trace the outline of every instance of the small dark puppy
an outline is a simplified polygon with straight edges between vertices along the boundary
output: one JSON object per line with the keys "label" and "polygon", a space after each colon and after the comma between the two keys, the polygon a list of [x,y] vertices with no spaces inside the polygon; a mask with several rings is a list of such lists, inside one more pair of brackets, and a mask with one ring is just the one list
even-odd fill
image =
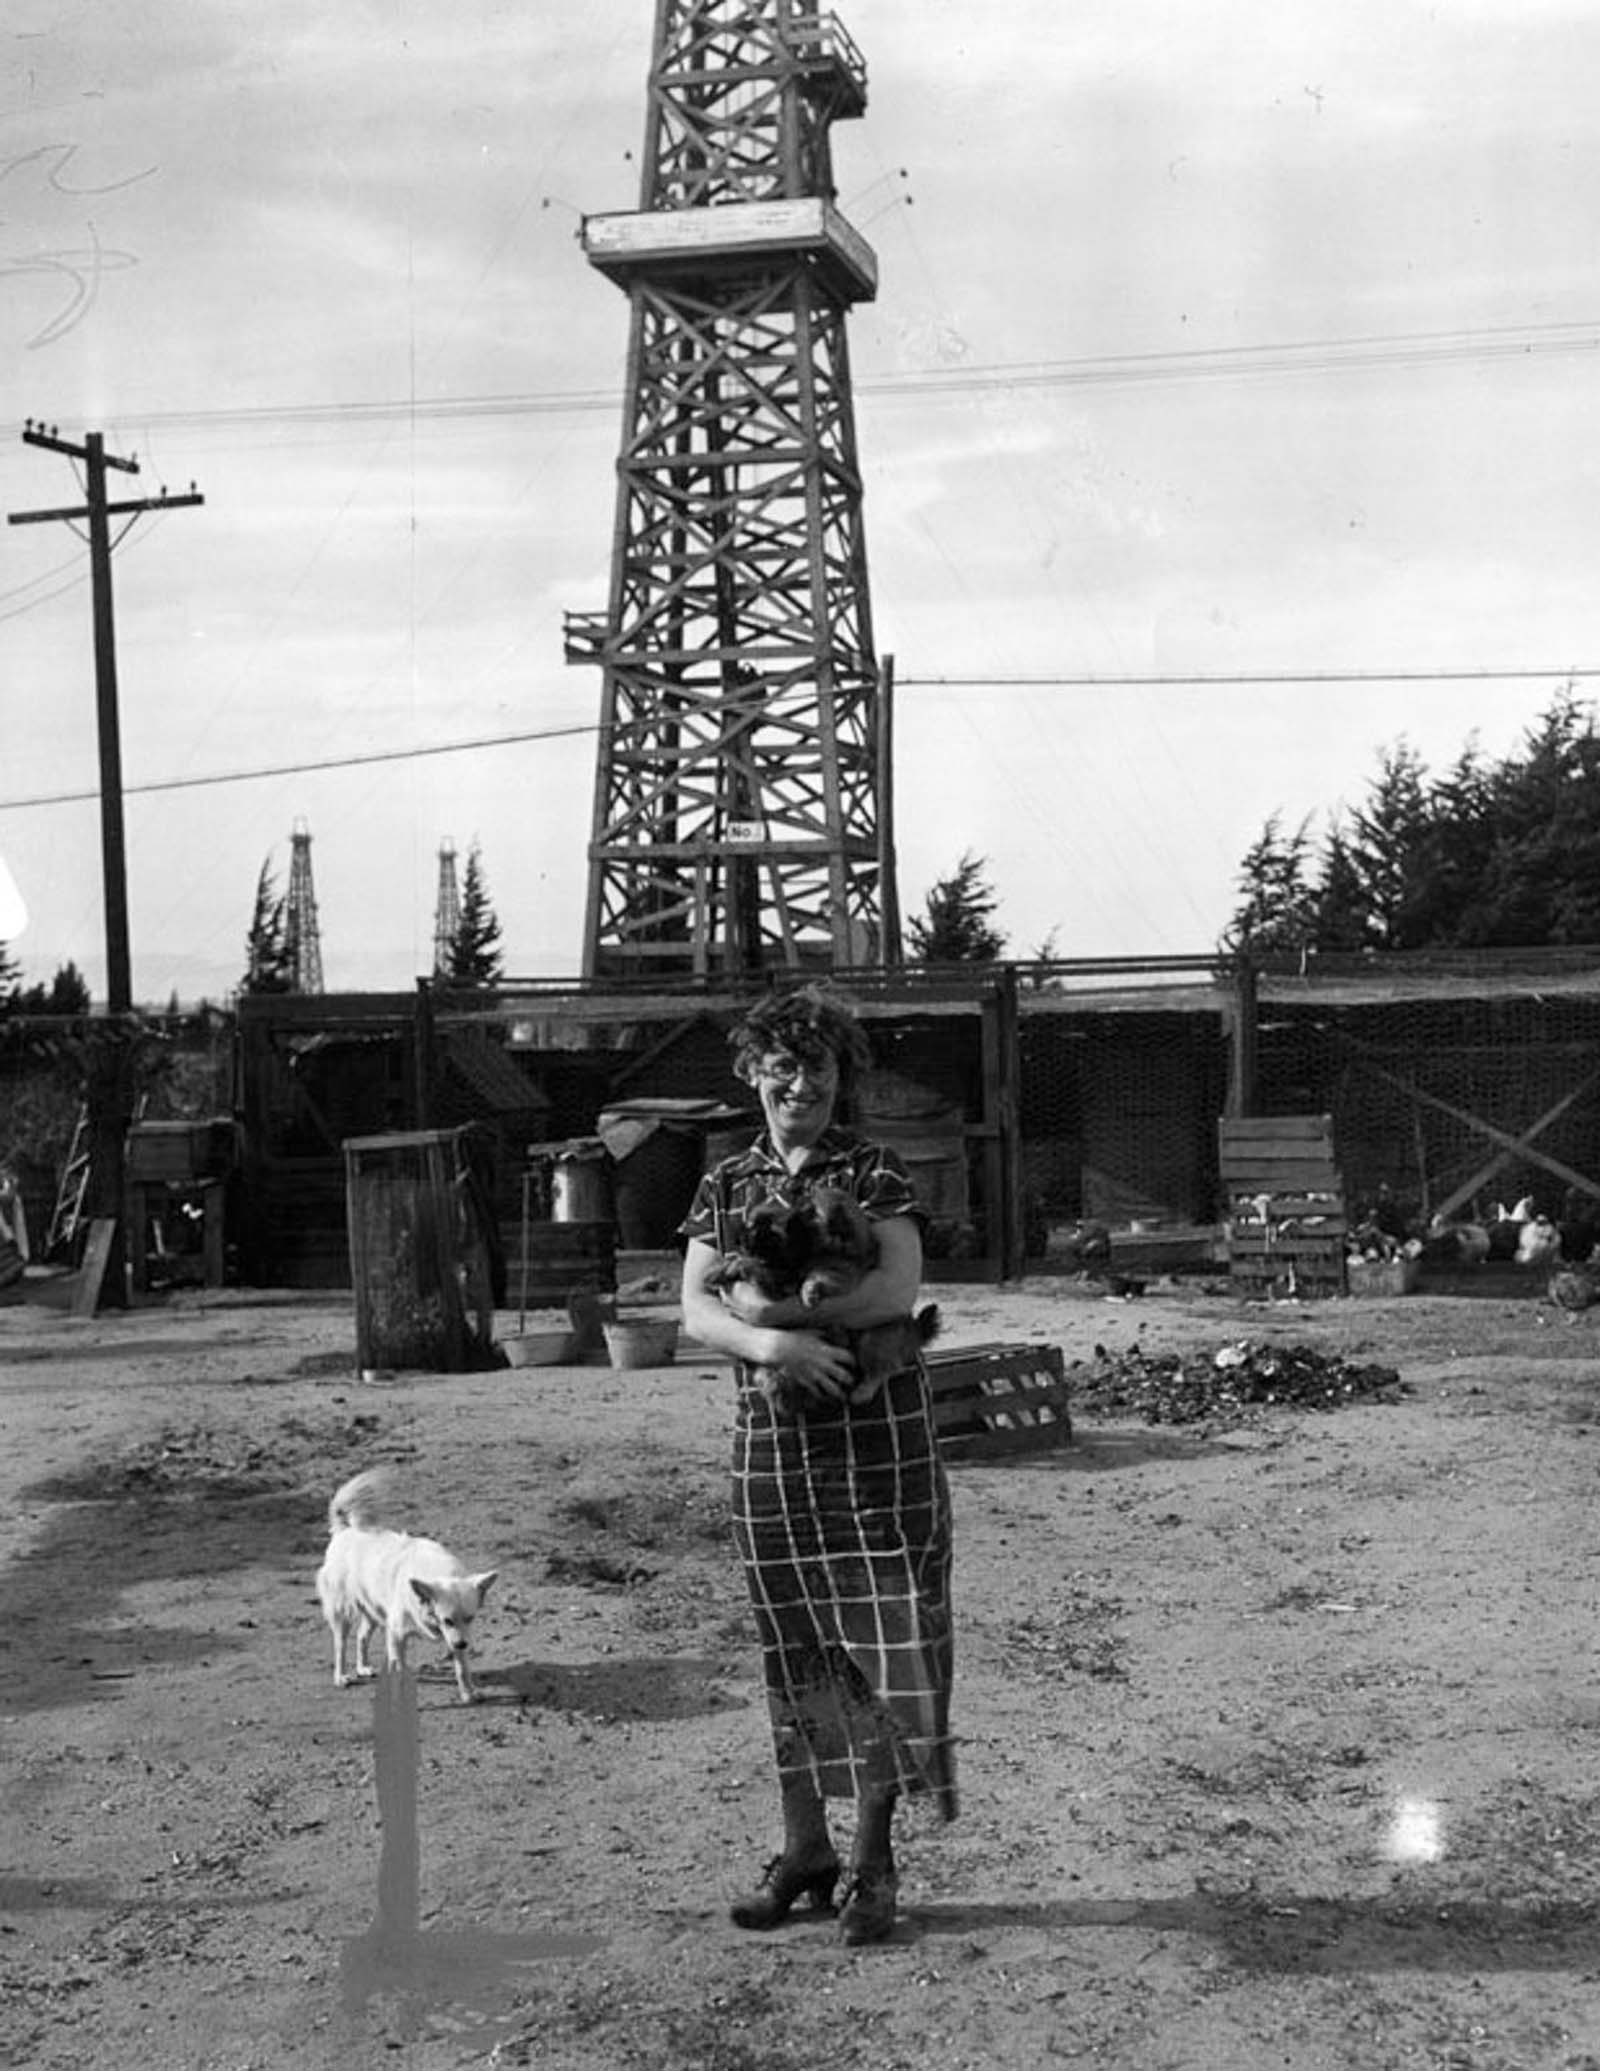
{"label": "small dark puppy", "polygon": [[[753,1284],[768,1301],[797,1297],[806,1308],[851,1291],[876,1262],[878,1246],[868,1217],[853,1198],[837,1189],[819,1188],[805,1202],[791,1208],[773,1202],[755,1210],[747,1220],[744,1249],[726,1255],[713,1275],[712,1285]],[[833,1330],[828,1333],[850,1350],[860,1376],[849,1400],[867,1401],[887,1377],[915,1363],[919,1350],[936,1336],[941,1323],[936,1305],[926,1305],[914,1315],[857,1330]],[[803,1406],[804,1395],[777,1369],[758,1369],[760,1384],[775,1408],[791,1412]]]}

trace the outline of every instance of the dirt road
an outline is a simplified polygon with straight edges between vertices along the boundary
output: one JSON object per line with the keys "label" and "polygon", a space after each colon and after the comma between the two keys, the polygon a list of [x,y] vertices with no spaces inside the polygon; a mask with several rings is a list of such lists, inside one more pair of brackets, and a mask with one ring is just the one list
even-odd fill
{"label": "dirt road", "polygon": [[[948,1342],[1047,1340],[1078,1362],[1140,1346],[1202,1355],[1249,1338],[1393,1364],[1404,1390],[1324,1412],[1275,1405],[1178,1428],[1078,1411],[1074,1448],[955,1468],[961,1820],[948,1830],[913,1820],[902,1847],[903,1925],[889,1946],[846,1951],[825,1922],[741,1936],[724,1911],[777,1839],[756,1655],[724,1523],[729,1374],[687,1351],[671,1369],[566,1368],[360,1381],[345,1302],[211,1300],[83,1321],[33,1307],[0,1310],[6,1869],[0,1883],[0,2060],[52,2070],[221,2071],[530,2064],[554,2071],[764,2071],[1090,2065],[1133,2071],[1600,2070],[1600,1696],[1596,1675],[1600,1317],[1565,1318],[1540,1300],[1415,1298],[1245,1310],[1224,1294],[1161,1289],[1124,1303],[1066,1281],[942,1292]],[[442,1667],[419,1678],[416,1767],[379,1830],[380,1766],[396,1746],[368,1690],[337,1692],[312,1586],[332,1486],[373,1461],[397,1462],[410,1520],[501,1575],[483,1622],[483,1704],[462,1708]],[[416,1857],[396,1860],[413,1791]]]}

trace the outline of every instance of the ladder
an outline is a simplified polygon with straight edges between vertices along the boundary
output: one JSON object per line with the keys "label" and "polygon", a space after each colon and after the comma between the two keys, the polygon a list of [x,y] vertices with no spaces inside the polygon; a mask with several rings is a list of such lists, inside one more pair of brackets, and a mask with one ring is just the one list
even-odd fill
{"label": "ladder", "polygon": [[80,1104],[68,1153],[63,1167],[42,1253],[47,1260],[70,1254],[81,1226],[90,1173],[87,1105]]}

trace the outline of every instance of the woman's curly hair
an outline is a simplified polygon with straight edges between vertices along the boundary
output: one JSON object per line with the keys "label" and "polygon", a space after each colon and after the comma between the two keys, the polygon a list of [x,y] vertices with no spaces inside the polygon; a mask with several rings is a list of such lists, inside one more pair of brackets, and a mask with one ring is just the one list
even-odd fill
{"label": "woman's curly hair", "polygon": [[751,1009],[730,1033],[735,1073],[747,1083],[752,1082],[761,1059],[779,1050],[806,1064],[815,1064],[830,1056],[838,1062],[842,1090],[849,1088],[855,1073],[871,1067],[872,1049],[849,998],[829,985],[814,982],[791,992],[769,995]]}

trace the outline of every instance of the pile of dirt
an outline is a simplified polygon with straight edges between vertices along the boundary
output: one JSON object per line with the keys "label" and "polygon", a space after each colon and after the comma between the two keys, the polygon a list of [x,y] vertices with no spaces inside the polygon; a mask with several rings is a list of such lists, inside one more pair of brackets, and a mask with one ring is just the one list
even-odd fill
{"label": "pile of dirt", "polygon": [[1153,1352],[1137,1345],[1116,1353],[1096,1344],[1091,1360],[1073,1365],[1070,1374],[1075,1409],[1108,1418],[1137,1416],[1148,1424],[1229,1426],[1245,1422],[1269,1407],[1331,1411],[1358,1401],[1395,1401],[1407,1390],[1396,1368],[1374,1363],[1356,1363],[1306,1345],[1269,1344],[1240,1340],[1209,1353]]}

